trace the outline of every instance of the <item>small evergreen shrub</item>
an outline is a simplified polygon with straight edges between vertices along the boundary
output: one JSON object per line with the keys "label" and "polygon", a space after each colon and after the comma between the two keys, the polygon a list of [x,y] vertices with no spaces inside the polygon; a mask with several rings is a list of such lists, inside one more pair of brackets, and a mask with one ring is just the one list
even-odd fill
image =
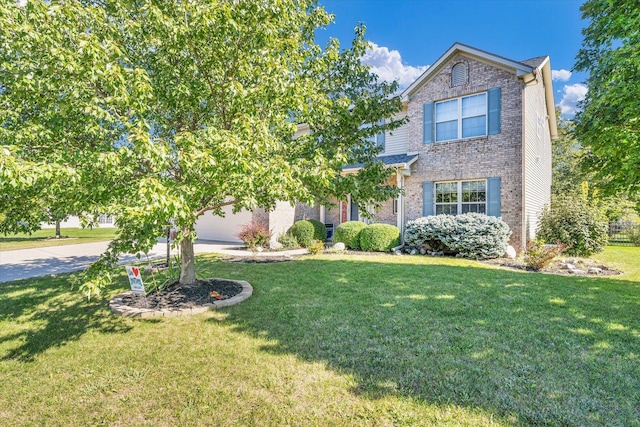
{"label": "small evergreen shrub", "polygon": [[291,235],[295,237],[300,246],[307,248],[312,245],[314,241],[315,229],[312,222],[307,220],[301,220],[294,223],[290,230]]}
{"label": "small evergreen shrub", "polygon": [[602,211],[582,198],[564,198],[553,201],[551,209],[547,207],[543,212],[539,220],[538,237],[546,241],[557,241],[568,247],[566,254],[577,256],[588,256],[603,250],[608,241],[608,223]]}
{"label": "small evergreen shrub", "polygon": [[546,245],[542,239],[533,239],[528,243],[524,258],[525,265],[532,270],[539,271],[551,264],[551,263],[555,257],[560,255],[565,252],[567,248],[561,243],[554,245]]}
{"label": "small evergreen shrub", "polygon": [[627,237],[633,246],[640,246],[640,220],[632,218],[624,221],[621,221],[624,226],[623,232],[627,235]]}
{"label": "small evergreen shrub", "polygon": [[324,250],[325,246],[323,241],[315,240],[308,248],[308,250],[310,254],[314,255],[322,253]]}
{"label": "small evergreen shrub", "polygon": [[634,246],[640,246],[640,226],[636,226],[635,228],[629,228],[628,233],[628,235],[629,239]]}
{"label": "small evergreen shrub", "polygon": [[283,248],[288,249],[293,249],[298,248],[301,246],[300,245],[295,237],[290,233],[282,233],[277,239],[278,242],[283,245]]}
{"label": "small evergreen shrub", "polygon": [[399,245],[400,243],[400,232],[397,227],[389,224],[370,224],[360,231],[359,236],[360,248],[364,251],[386,252]]}
{"label": "small evergreen shrub", "polygon": [[321,222],[317,220],[311,219],[307,221],[309,221],[313,226],[314,228],[314,239],[322,242],[326,241],[327,237],[327,233],[326,226]]}
{"label": "small evergreen shrub", "polygon": [[267,228],[262,225],[255,223],[250,223],[244,225],[241,230],[237,235],[245,244],[249,248],[253,250],[259,246],[264,247],[268,246],[271,236],[271,232]]}
{"label": "small evergreen shrub", "polygon": [[407,222],[405,236],[405,243],[414,246],[422,246],[431,251],[440,251],[451,255],[455,254],[474,259],[485,259],[501,257],[504,253],[508,244],[508,239],[511,233],[507,224],[499,218],[476,213],[469,213],[455,216],[451,215],[439,215],[419,218],[415,220]]}
{"label": "small evergreen shrub", "polygon": [[360,231],[366,227],[366,224],[359,221],[347,221],[337,226],[334,232],[334,237],[333,239],[334,243],[343,242],[348,249],[356,250],[360,249],[359,235]]}
{"label": "small evergreen shrub", "polygon": [[434,216],[422,217],[412,221],[408,221],[405,228],[405,244],[415,246],[424,246],[428,250],[453,254],[457,253],[454,247],[459,234],[456,216],[450,215],[436,215]]}

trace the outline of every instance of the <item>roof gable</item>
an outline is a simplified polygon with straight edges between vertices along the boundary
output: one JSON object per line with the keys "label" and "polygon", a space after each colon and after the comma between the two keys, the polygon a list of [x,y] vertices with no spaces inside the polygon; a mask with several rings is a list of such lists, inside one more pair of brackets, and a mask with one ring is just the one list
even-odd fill
{"label": "roof gable", "polygon": [[408,87],[400,94],[404,101],[408,101],[411,96],[431,77],[435,75],[446,62],[455,55],[459,53],[463,53],[500,66],[513,70],[517,76],[522,76],[531,73],[535,67],[525,63],[512,60],[460,43],[454,43],[445,53]]}

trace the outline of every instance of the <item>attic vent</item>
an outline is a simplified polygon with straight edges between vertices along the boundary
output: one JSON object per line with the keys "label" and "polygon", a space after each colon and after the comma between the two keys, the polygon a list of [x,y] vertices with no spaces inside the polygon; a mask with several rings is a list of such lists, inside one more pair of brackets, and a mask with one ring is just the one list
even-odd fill
{"label": "attic vent", "polygon": [[461,85],[467,82],[467,66],[463,63],[458,63],[452,68],[451,77],[451,85],[456,86]]}

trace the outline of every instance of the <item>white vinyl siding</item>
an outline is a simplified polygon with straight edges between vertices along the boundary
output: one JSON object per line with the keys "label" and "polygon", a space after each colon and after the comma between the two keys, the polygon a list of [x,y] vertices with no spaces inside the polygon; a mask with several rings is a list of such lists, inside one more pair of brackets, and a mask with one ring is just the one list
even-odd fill
{"label": "white vinyl siding", "polygon": [[487,134],[487,93],[480,93],[474,95],[438,102],[435,105],[435,127],[436,141],[444,141],[488,135]]}
{"label": "white vinyl siding", "polygon": [[[404,154],[408,152],[408,132],[409,124],[405,123],[404,125],[390,132],[386,132],[385,137],[385,148],[381,155],[387,155]],[[401,119],[405,117],[406,113],[395,117],[395,119]]]}
{"label": "white vinyl siding", "polygon": [[551,148],[551,141],[545,99],[544,87],[541,83],[525,87],[524,105],[524,123],[525,129],[524,152],[524,209],[525,213],[524,224],[524,239],[530,239],[535,237],[539,218],[544,208],[550,201],[550,189],[552,177]]}

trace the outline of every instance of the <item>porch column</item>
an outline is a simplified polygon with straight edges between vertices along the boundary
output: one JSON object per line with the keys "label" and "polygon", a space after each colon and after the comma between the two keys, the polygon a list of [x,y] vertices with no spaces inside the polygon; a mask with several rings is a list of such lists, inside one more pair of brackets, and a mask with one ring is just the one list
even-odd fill
{"label": "porch column", "polygon": [[[404,196],[402,193],[398,196],[397,203],[397,226],[400,231],[401,235],[401,243],[404,243]],[[398,171],[396,174],[397,185],[400,190],[404,190],[404,176]]]}

